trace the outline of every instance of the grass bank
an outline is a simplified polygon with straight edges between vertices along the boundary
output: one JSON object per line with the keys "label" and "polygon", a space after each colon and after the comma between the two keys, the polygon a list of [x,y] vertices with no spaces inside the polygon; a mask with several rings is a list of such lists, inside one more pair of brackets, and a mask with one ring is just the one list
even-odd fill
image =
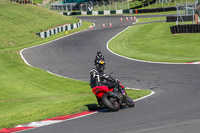
{"label": "grass bank", "polygon": [[[80,112],[88,110],[88,105],[95,104],[96,100],[89,86],[88,82],[84,82],[66,78],[62,78],[48,73],[41,69],[28,66],[24,63],[19,54],[19,51],[24,48],[50,41],[60,37],[65,36],[65,32],[63,32],[45,39],[42,39],[34,34],[37,32],[42,31],[52,27],[67,23],[73,23],[78,21],[78,18],[67,17],[37,6],[27,5],[0,5],[0,76],[0,129],[12,127],[16,125],[23,124],[33,121],[43,120],[48,118]],[[140,91],[131,91],[131,97],[136,98],[150,93],[149,89]],[[70,31],[70,34],[74,32],[88,28],[91,23],[83,22],[83,26],[81,28]]]}
{"label": "grass bank", "polygon": [[16,4],[12,5],[0,5],[0,19],[1,17],[0,26],[1,24],[0,37],[1,42],[0,45],[0,50],[5,49],[11,48],[12,49],[16,49],[21,46],[32,43],[35,45],[35,42],[38,43],[38,41],[47,40],[42,39],[37,36],[35,36],[35,33],[49,29],[49,28],[64,24],[66,24],[78,22],[78,18],[68,17],[63,16],[49,10],[47,10],[38,6],[26,5],[21,5]]}
{"label": "grass bank", "polygon": [[[182,34],[172,35],[169,27],[175,25],[175,23],[160,22],[158,23],[152,23],[139,25],[135,25],[131,27],[124,32],[122,33],[110,42],[109,47],[111,50],[121,55],[136,59],[149,61],[160,62],[183,63],[195,61],[200,61],[200,57],[199,50],[200,50],[199,43],[199,35],[198,33],[192,34]],[[167,19],[163,17],[161,18],[141,18],[138,23],[143,22],[153,21]]]}

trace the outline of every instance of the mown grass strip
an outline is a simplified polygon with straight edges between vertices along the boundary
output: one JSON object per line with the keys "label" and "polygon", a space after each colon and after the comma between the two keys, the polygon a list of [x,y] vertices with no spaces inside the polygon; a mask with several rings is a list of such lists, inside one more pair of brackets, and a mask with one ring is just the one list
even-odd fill
{"label": "mown grass strip", "polygon": [[[45,39],[42,39],[34,34],[37,32],[66,23],[73,23],[78,21],[78,18],[67,17],[37,6],[27,5],[16,5],[0,5],[0,76],[0,128],[7,128],[22,124],[28,123],[32,121],[37,121],[59,116],[76,113],[88,110],[92,106],[96,104],[96,99],[89,86],[88,82],[78,81],[73,79],[63,78],[50,74],[45,71],[38,68],[27,66],[21,58],[19,54],[20,50],[24,48],[29,47],[43,43],[65,36],[65,31]],[[83,22],[83,26],[81,28],[69,31],[69,34],[88,28],[91,23]],[[134,94],[130,94],[131,97],[138,97],[138,91],[134,91]],[[148,90],[141,90],[149,93],[151,92]],[[94,108],[98,110],[98,107]]]}
{"label": "mown grass strip", "polygon": [[[184,34],[172,35],[170,31],[170,26],[175,25],[175,23],[159,22],[161,23],[152,23],[139,25],[135,25],[130,28],[118,36],[110,42],[109,47],[110,49],[119,54],[132,58],[142,60],[157,62],[183,63],[189,62],[198,61],[200,60],[200,56],[199,51],[200,49],[198,41],[199,39],[199,34],[195,33],[196,34]],[[163,18],[143,18],[138,20],[140,21],[137,23],[150,21],[163,20]]]}

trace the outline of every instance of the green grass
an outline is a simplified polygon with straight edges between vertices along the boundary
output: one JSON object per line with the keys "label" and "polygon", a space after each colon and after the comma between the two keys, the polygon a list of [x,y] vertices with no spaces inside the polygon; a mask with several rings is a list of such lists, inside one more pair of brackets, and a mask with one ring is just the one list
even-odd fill
{"label": "green grass", "polygon": [[[34,34],[52,27],[55,27],[67,23],[73,23],[78,21],[78,18],[67,17],[37,6],[27,5],[16,5],[0,5],[0,76],[0,128],[7,128],[22,124],[28,123],[32,121],[44,120],[45,119],[68,114],[76,113],[88,110],[89,106],[96,104],[96,99],[89,86],[88,82],[79,81],[71,79],[58,77],[38,68],[28,66],[24,63],[19,54],[19,51],[24,48],[36,45],[53,40],[60,37],[65,36],[65,31],[45,39],[42,39]],[[91,23],[87,22],[83,22],[83,26],[81,28],[69,31],[70,34],[74,32],[88,28]],[[141,97],[140,92],[134,90],[134,95],[131,91],[130,97]],[[150,90],[142,90],[145,92],[150,93]]]}
{"label": "green grass", "polygon": [[40,120],[57,116],[69,114],[83,111],[88,109],[85,105],[90,103],[94,103],[95,99],[91,92],[91,91],[87,82],[83,82],[70,79],[66,79],[57,77],[37,68],[28,67],[23,63],[18,55],[9,53],[9,54],[0,54],[1,71],[2,69],[0,78],[1,82],[0,89],[0,108],[1,106],[0,115],[0,128],[11,127],[15,125],[27,123],[27,122]]}
{"label": "green grass", "polygon": [[0,45],[0,49],[9,48],[15,48],[21,45],[24,45],[30,43],[34,43],[32,42],[43,40],[37,36],[35,36],[35,33],[46,30],[52,27],[67,23],[73,23],[78,22],[77,18],[70,17],[66,17],[62,15],[58,15],[57,13],[38,6],[24,5],[19,5],[16,4],[12,5],[0,5],[0,19],[1,17],[0,26],[1,24],[0,37],[1,42]]}
{"label": "green grass", "polygon": [[33,0],[34,3],[42,4],[43,2],[43,0]]}
{"label": "green grass", "polygon": [[[14,0],[0,0],[0,4],[14,4],[15,3]],[[35,4],[37,3],[38,4],[42,4],[43,0],[32,0],[34,1],[30,0],[29,1],[32,5],[32,1],[34,5]],[[19,0],[18,4],[19,3],[25,4],[27,3],[23,0]]]}
{"label": "green grass", "polygon": [[[147,91],[141,90],[131,90],[127,89],[126,91],[128,95],[132,97],[133,99],[137,99],[142,97],[146,95],[148,95],[152,92],[149,90],[145,90]],[[138,95],[135,95],[136,94]]]}
{"label": "green grass", "polygon": [[[129,29],[122,33],[110,42],[109,47],[111,50],[121,55],[136,59],[149,61],[160,62],[182,63],[196,61],[200,61],[200,55],[199,36],[200,34],[196,33],[197,34],[182,34],[172,35],[169,27],[175,25],[175,23],[159,22],[161,23],[153,23],[149,24],[135,25],[129,28]],[[162,20],[165,18],[141,18],[138,23],[143,22],[154,21],[158,20]]]}

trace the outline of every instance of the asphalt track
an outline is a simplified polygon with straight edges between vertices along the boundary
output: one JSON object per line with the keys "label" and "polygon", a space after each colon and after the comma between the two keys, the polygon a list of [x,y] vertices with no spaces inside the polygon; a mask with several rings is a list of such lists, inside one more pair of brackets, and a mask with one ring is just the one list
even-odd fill
{"label": "asphalt track", "polygon": [[[106,44],[109,40],[111,38],[131,24],[131,21],[120,21],[120,16],[102,16],[100,17],[81,17],[81,19],[94,22],[97,26],[92,30],[87,30],[38,47],[25,50],[22,53],[25,59],[32,65],[63,76],[80,80],[89,81],[89,71],[93,66],[93,61],[97,51],[102,51],[106,61],[106,73],[112,72],[113,76],[121,80],[124,85],[130,87],[144,89],[153,89],[156,93],[154,95],[141,101],[136,102],[136,106],[132,108],[123,109],[118,112],[101,112],[85,117],[47,126],[37,128],[32,130],[23,131],[27,133],[199,133],[200,131],[200,75],[199,73],[200,65],[186,64],[168,64],[148,63],[128,60],[117,56],[108,51],[106,47]],[[105,23],[107,27],[110,22],[112,23],[112,27],[102,28],[102,23]]]}

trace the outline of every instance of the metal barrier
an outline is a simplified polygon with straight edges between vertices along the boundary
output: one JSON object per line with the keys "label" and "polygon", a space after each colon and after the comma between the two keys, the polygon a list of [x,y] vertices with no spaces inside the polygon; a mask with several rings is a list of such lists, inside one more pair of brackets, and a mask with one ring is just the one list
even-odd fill
{"label": "metal barrier", "polygon": [[[193,21],[194,16],[190,15],[180,15],[182,16],[178,16],[178,21],[183,21],[181,20],[186,21]],[[166,22],[176,22],[177,20],[177,16],[166,16]]]}
{"label": "metal barrier", "polygon": [[195,16],[194,8],[196,7],[196,3],[191,4],[185,3],[187,4],[178,4],[176,5],[177,11],[177,16],[175,17],[177,17],[176,21],[177,19],[176,24],[178,25],[181,21],[183,25],[184,23],[184,21],[189,21],[186,19],[184,19],[184,16],[188,16],[188,15],[192,16],[192,20],[194,25],[194,14]]}
{"label": "metal barrier", "polygon": [[53,28],[49,30],[38,33],[35,34],[37,35],[44,39],[45,38],[49,37],[60,32],[64,31],[68,31],[73,29],[80,28],[82,26],[82,22],[80,19],[78,23],[68,24],[61,26],[59,26],[55,28]]}
{"label": "metal barrier", "polygon": [[75,3],[63,3],[61,2],[57,3],[53,3],[51,4],[51,8],[52,10],[67,11],[91,11],[89,12],[94,11],[98,11],[115,10],[120,10],[129,9],[129,1],[125,1],[111,2],[107,1],[107,2],[102,1],[100,2],[95,1],[97,2],[91,2]]}

